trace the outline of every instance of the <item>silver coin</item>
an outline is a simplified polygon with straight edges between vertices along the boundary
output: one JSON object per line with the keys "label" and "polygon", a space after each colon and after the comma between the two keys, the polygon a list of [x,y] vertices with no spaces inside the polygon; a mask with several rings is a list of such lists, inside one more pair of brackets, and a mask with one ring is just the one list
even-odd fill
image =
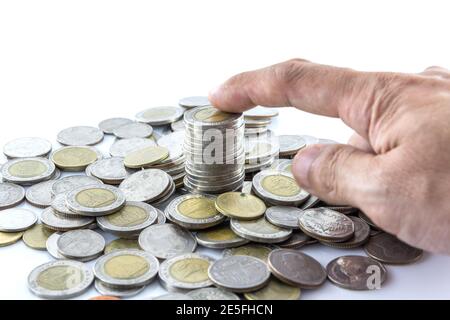
{"label": "silver coin", "polygon": [[125,139],[120,139],[114,142],[110,147],[109,152],[112,157],[122,157],[122,158],[126,156],[130,153],[147,147],[155,146],[157,145],[155,141],[150,139],[144,138],[129,138]]}
{"label": "silver coin", "polygon": [[127,202],[123,208],[114,214],[97,218],[97,223],[100,228],[105,231],[110,232],[120,237],[121,236],[127,238],[130,234],[134,235],[138,235],[142,230],[155,223],[157,219],[158,215],[157,209],[148,204],[140,202]]}
{"label": "silver coin", "polygon": [[127,138],[147,138],[151,136],[153,132],[153,128],[149,125],[144,123],[134,122],[118,127],[113,130],[113,134],[118,138],[124,139]]}
{"label": "silver coin", "polygon": [[66,195],[66,201],[68,208],[72,211],[85,216],[98,216],[107,215],[116,212],[125,205],[125,196],[120,189],[109,185],[95,185],[93,186],[83,186],[70,191]]}
{"label": "silver coin", "polygon": [[304,141],[305,141],[307,146],[315,144],[318,144],[319,142],[319,138],[308,135],[300,135]]}
{"label": "silver coin", "polygon": [[171,177],[163,171],[158,169],[145,169],[137,172],[131,175],[122,182],[119,187],[121,191],[125,194],[127,201],[135,201],[150,202],[161,196],[171,184]]}
{"label": "silver coin", "polygon": [[189,96],[191,97],[186,97],[179,100],[179,105],[187,108],[191,108],[198,107],[207,106],[211,104],[207,96]]}
{"label": "silver coin", "polygon": [[95,219],[90,217],[77,217],[69,218],[56,214],[52,208],[47,208],[42,212],[41,217],[41,222],[48,228],[52,230],[61,231],[67,231],[87,227],[95,221]]}
{"label": "silver coin", "polygon": [[239,296],[231,292],[218,288],[200,288],[202,289],[197,289],[189,292],[186,294],[195,300],[240,300]]}
{"label": "silver coin", "polygon": [[256,242],[263,243],[277,243],[282,242],[288,239],[292,234],[292,230],[279,227],[274,225],[270,223],[263,217],[256,220],[250,220],[246,221],[234,219],[231,219],[230,224],[232,230],[237,234],[243,238]]}
{"label": "silver coin", "polygon": [[21,186],[15,184],[9,183],[0,183],[0,209],[5,209],[13,207],[19,204],[24,199],[25,195],[25,189]]}
{"label": "silver coin", "polygon": [[157,144],[160,146],[167,148],[169,151],[169,157],[161,162],[162,163],[173,161],[176,159],[180,158],[183,154],[183,150],[184,132],[182,131],[178,131],[166,135],[157,140]]}
{"label": "silver coin", "polygon": [[87,290],[94,280],[94,274],[85,264],[77,261],[63,260],[46,263],[35,268],[32,271],[28,277],[28,287],[33,294],[42,298],[53,299],[67,299],[78,296]]}
{"label": "silver coin", "polygon": [[67,205],[66,201],[66,197],[67,193],[61,193],[53,197],[53,199],[51,203],[51,207],[55,212],[58,216],[61,216],[69,218],[76,217],[82,217],[81,215],[75,212],[71,211]]}
{"label": "silver coin", "polygon": [[197,244],[195,239],[191,233],[171,224],[160,224],[156,225],[153,225],[143,230],[139,237],[139,244],[142,249],[151,253],[161,259],[168,259],[180,254],[193,252],[196,248]]}
{"label": "silver coin", "polygon": [[172,123],[171,122],[171,127],[172,131],[184,131],[185,129],[185,127],[184,120],[180,120],[176,121]]}
{"label": "silver coin", "polygon": [[157,224],[162,224],[166,223],[166,217],[163,211],[157,208],[155,208],[157,211]]}
{"label": "silver coin", "polygon": [[268,202],[274,205],[298,206],[302,203],[305,202],[309,196],[309,193],[299,187],[290,173],[270,170],[264,170],[255,175],[252,181],[253,185],[253,192]]}
{"label": "silver coin", "polygon": [[52,187],[52,194],[57,195],[62,193],[66,193],[75,189],[82,186],[95,185],[99,185],[103,184],[102,181],[96,178],[83,175],[74,175],[70,176],[67,176],[55,182]]}
{"label": "silver coin", "polygon": [[272,206],[267,209],[265,215],[266,219],[274,225],[285,228],[295,229],[299,229],[298,222],[299,217],[303,214],[303,210],[296,208],[298,207],[282,206]]}
{"label": "silver coin", "polygon": [[59,132],[57,136],[57,140],[60,144],[70,146],[78,146],[95,145],[103,140],[104,135],[102,131],[95,127],[85,126],[77,126],[73,127],[70,127]]}
{"label": "silver coin", "polygon": [[320,241],[322,244],[333,247],[337,248],[341,248],[345,249],[358,247],[364,244],[369,240],[370,234],[370,228],[368,224],[361,219],[353,216],[348,217],[353,221],[354,225],[354,235],[349,240],[342,242],[332,242]]}
{"label": "silver coin", "polygon": [[94,284],[96,290],[101,294],[107,296],[111,296],[115,297],[126,298],[138,295],[139,294],[146,288],[145,286],[141,286],[130,288],[124,289],[120,289],[116,287],[114,288],[109,286],[103,282],[97,279]]}
{"label": "silver coin", "polygon": [[29,210],[20,208],[12,208],[1,211],[0,216],[0,232],[18,232],[23,231],[29,228],[34,225],[37,221],[37,215],[33,212]]}
{"label": "silver coin", "polygon": [[127,118],[115,117],[117,118],[112,118],[106,119],[100,122],[98,126],[105,134],[112,134],[114,130],[115,129],[123,125],[128,124],[133,122],[133,120]]}
{"label": "silver coin", "polygon": [[147,123],[151,125],[156,125],[154,126],[169,124],[178,120],[183,116],[185,109],[177,106],[164,106],[160,107],[155,107],[149,108],[140,112],[136,114],[136,119],[141,122]]}
{"label": "silver coin", "polygon": [[313,209],[304,210],[303,215],[300,216],[299,221],[299,225],[303,232],[310,236],[319,240],[323,240],[331,242],[342,242],[350,239],[353,235],[355,230],[353,221],[348,217],[338,212],[324,208],[315,208]]}
{"label": "silver coin", "polygon": [[311,195],[305,202],[301,204],[299,208],[302,210],[310,209],[311,208],[318,204],[320,201],[321,200],[317,197],[313,195]]}
{"label": "silver coin", "polygon": [[54,258],[59,260],[62,259],[67,259],[63,255],[59,253],[58,249],[57,242],[62,233],[58,232],[54,232],[56,233],[51,234],[47,240],[46,243],[46,248],[49,254]]}
{"label": "silver coin", "polygon": [[52,148],[51,142],[45,139],[33,137],[23,137],[25,138],[20,138],[10,141],[4,145],[3,149],[3,153],[9,158],[25,158],[40,157],[44,157],[49,154]]}
{"label": "silver coin", "polygon": [[278,243],[277,246],[284,249],[297,249],[303,247],[303,246],[308,244],[312,239],[312,238],[302,232],[303,231],[296,230],[289,239],[281,243]]}
{"label": "silver coin", "polygon": [[290,155],[295,154],[301,149],[305,147],[307,143],[306,142],[301,135],[281,135],[279,136],[278,137],[279,141],[280,149],[279,151],[280,155]]}
{"label": "silver coin", "polygon": [[10,182],[23,185],[27,185],[39,182],[50,179],[54,175],[56,167],[51,161],[46,158],[20,158],[11,160],[7,162],[2,166],[1,170],[1,174],[4,182]]}
{"label": "silver coin", "polygon": [[26,198],[29,203],[35,206],[43,208],[50,206],[53,200],[52,187],[56,180],[49,180],[34,185],[28,188],[26,192]]}
{"label": "silver coin", "polygon": [[94,274],[99,280],[111,287],[118,288],[133,288],[147,285],[152,281],[157,274],[159,269],[159,262],[152,254],[140,250],[132,249],[124,249],[122,250],[115,250],[97,260],[94,267]]}
{"label": "silver coin", "polygon": [[195,235],[197,242],[204,247],[218,249],[232,248],[241,246],[246,244],[250,241],[243,238],[234,233],[230,228],[229,225],[221,225],[216,227],[202,231],[197,232]]}
{"label": "silver coin", "polygon": [[112,184],[119,184],[133,172],[126,169],[123,162],[123,158],[117,157],[113,157],[100,160],[95,162],[88,167],[91,175],[101,180],[105,183]]}
{"label": "silver coin", "polygon": [[86,229],[84,230],[75,230],[66,232],[61,235],[57,242],[58,250],[63,256],[73,259],[82,259],[96,256],[102,253],[104,249],[106,244],[103,236],[96,232],[91,230]]}
{"label": "silver coin", "polygon": [[245,117],[254,118],[268,118],[278,116],[278,110],[275,109],[277,108],[273,108],[265,107],[258,106],[244,112]]}
{"label": "silver coin", "polygon": [[212,285],[212,281],[208,277],[208,273],[207,273],[209,266],[213,263],[213,259],[206,256],[192,253],[184,254],[173,257],[162,262],[158,272],[159,278],[165,287],[167,287],[184,290],[190,290],[208,287]]}
{"label": "silver coin", "polygon": [[178,293],[168,293],[154,298],[152,300],[190,300],[194,300],[189,296],[184,294]]}
{"label": "silver coin", "polygon": [[209,269],[208,272],[210,278],[215,285],[224,289],[239,293],[255,291],[263,287],[268,283],[270,276],[270,272],[266,264],[260,260],[256,258],[248,256],[228,256],[230,257],[223,258],[213,263]]}

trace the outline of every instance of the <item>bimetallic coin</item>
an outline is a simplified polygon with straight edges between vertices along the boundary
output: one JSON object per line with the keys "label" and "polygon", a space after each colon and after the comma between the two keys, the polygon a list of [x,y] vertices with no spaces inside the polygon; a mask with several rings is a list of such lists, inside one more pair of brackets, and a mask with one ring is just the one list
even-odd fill
{"label": "bimetallic coin", "polygon": [[128,138],[126,139],[120,139],[114,142],[111,146],[109,152],[112,157],[124,157],[130,153],[137,150],[148,147],[157,145],[155,141],[145,138]]}
{"label": "bimetallic coin", "polygon": [[122,298],[131,297],[137,295],[142,292],[145,288],[145,286],[141,286],[130,288],[123,289],[123,288],[120,289],[116,287],[111,287],[109,286],[105,283],[97,279],[94,284],[95,288],[100,294],[114,297],[118,297]]}
{"label": "bimetallic coin", "polygon": [[94,275],[91,270],[83,263],[75,261],[64,260],[45,263],[35,268],[30,274],[28,278],[28,287],[32,293],[42,298],[53,299],[68,299],[79,295],[86,291],[92,283],[94,279]]}
{"label": "bimetallic coin", "polygon": [[18,232],[23,231],[29,228],[34,225],[37,221],[37,215],[33,212],[29,210],[20,208],[10,208],[12,209],[7,209],[0,212],[0,232]]}
{"label": "bimetallic coin", "polygon": [[3,152],[7,158],[25,158],[40,157],[44,157],[49,154],[52,148],[51,142],[45,139],[33,137],[23,137],[25,138],[20,138],[10,141],[3,146]]}
{"label": "bimetallic coin", "polygon": [[25,244],[29,247],[33,249],[42,250],[46,250],[46,244],[47,240],[54,231],[47,228],[42,224],[35,224],[32,228],[27,230],[23,235],[23,240]]}
{"label": "bimetallic coin", "polygon": [[256,220],[243,221],[235,219],[231,219],[230,225],[232,230],[237,234],[243,238],[247,239],[251,241],[263,243],[278,243],[282,242],[286,240],[290,237],[292,233],[291,229],[282,228],[274,225],[270,223],[263,217]]}
{"label": "bimetallic coin", "polygon": [[305,210],[303,214],[299,219],[299,225],[301,230],[308,235],[319,240],[331,242],[342,242],[351,238],[354,234],[354,223],[350,218],[341,213],[324,208],[316,208]]}
{"label": "bimetallic coin", "polygon": [[126,124],[117,128],[113,129],[113,134],[118,138],[122,139],[135,138],[147,138],[151,136],[153,132],[153,128],[149,125],[144,123],[134,122],[132,123]]}
{"label": "bimetallic coin", "polygon": [[170,294],[165,294],[154,298],[151,300],[194,300],[194,299],[187,295],[179,293],[168,293]]}
{"label": "bimetallic coin", "polygon": [[47,208],[42,212],[41,217],[41,222],[48,228],[57,231],[67,231],[81,228],[85,228],[92,224],[96,219],[89,217],[73,217],[69,218],[56,214],[52,208]]}
{"label": "bimetallic coin", "polygon": [[23,187],[15,184],[9,183],[0,183],[0,209],[5,209],[13,207],[19,204],[24,199],[25,195],[25,191]]}
{"label": "bimetallic coin", "polygon": [[134,249],[139,250],[141,249],[137,240],[131,239],[125,239],[119,238],[110,242],[105,246],[104,253],[107,254],[115,250],[130,249]]}
{"label": "bimetallic coin", "polygon": [[253,179],[253,191],[267,202],[268,202],[274,205],[298,206],[302,203],[306,201],[309,196],[309,193],[300,188],[291,174],[284,172],[269,170],[265,170],[258,173]]}
{"label": "bimetallic coin", "polygon": [[183,115],[185,109],[177,106],[163,106],[161,107],[155,107],[149,108],[140,112],[136,114],[136,119],[141,122],[147,123],[151,125],[156,125],[154,126],[169,124],[174,122],[180,119]]}
{"label": "bimetallic coin", "polygon": [[66,200],[66,193],[63,194],[59,194],[55,196],[54,197],[51,204],[51,207],[58,216],[69,218],[76,218],[83,217],[83,216],[77,213],[70,210],[67,205]]}
{"label": "bimetallic coin", "polygon": [[[368,257],[362,256],[342,256],[331,261],[327,266],[328,279],[334,284],[345,289],[356,290],[369,290],[380,289],[382,284],[385,282],[387,272],[385,267],[377,261]],[[372,280],[374,273],[378,277],[376,282]]]}
{"label": "bimetallic coin", "polygon": [[298,223],[299,217],[303,214],[303,210],[301,210],[295,207],[283,206],[275,206],[269,207],[266,211],[265,216],[268,221],[276,226],[293,229],[299,229]]}
{"label": "bimetallic coin", "polygon": [[125,196],[118,188],[107,185],[93,185],[89,186],[83,186],[75,189],[67,193],[66,200],[67,205],[70,210],[79,214],[87,216],[101,216],[111,214],[121,209],[125,204]]}
{"label": "bimetallic coin", "polygon": [[101,185],[103,184],[99,179],[82,175],[75,175],[71,176],[67,176],[55,182],[52,187],[52,191],[53,195],[63,194],[83,186],[96,185]]}
{"label": "bimetallic coin", "polygon": [[13,232],[15,233],[7,232],[0,232],[0,247],[2,247],[10,245],[15,243],[21,239],[23,235],[23,232]]}
{"label": "bimetallic coin", "polygon": [[72,230],[74,231],[69,231],[62,234],[57,241],[58,251],[64,256],[68,258],[75,259],[88,259],[92,257],[95,258],[104,251],[105,245],[105,241],[103,237],[98,233],[94,231],[90,230]]}
{"label": "bimetallic coin", "polygon": [[150,146],[152,147],[147,147],[130,153],[125,157],[123,161],[125,166],[129,168],[133,168],[135,169],[140,168],[144,168],[160,162],[165,159],[169,156],[169,150],[163,147],[157,146]]}
{"label": "bimetallic coin", "polygon": [[250,194],[235,192],[229,192],[221,194],[217,197],[215,205],[217,210],[224,215],[233,218],[245,220],[250,220],[258,218],[262,216],[266,210],[266,207],[263,201],[256,197]]}
{"label": "bimetallic coin", "polygon": [[67,259],[63,255],[59,253],[58,249],[57,242],[62,233],[56,232],[49,236],[46,242],[46,249],[49,254],[54,258],[59,260],[63,259]]}
{"label": "bimetallic coin", "polygon": [[120,189],[125,195],[127,201],[135,201],[150,202],[158,198],[167,190],[171,183],[170,176],[163,171],[158,169],[145,169],[137,172],[131,175],[122,182],[119,187]]}
{"label": "bimetallic coin", "polygon": [[209,300],[240,300],[239,296],[229,291],[224,290],[219,288],[209,287],[211,288],[204,288],[193,290],[187,293],[188,296],[195,300],[204,300],[202,301]]}
{"label": "bimetallic coin", "polygon": [[88,126],[74,126],[76,127],[71,127],[63,130],[59,132],[57,136],[57,140],[60,144],[70,146],[80,146],[93,145],[98,143],[102,141],[104,136],[102,131],[97,128]]}
{"label": "bimetallic coin", "polygon": [[243,238],[234,233],[228,225],[223,225],[209,229],[197,232],[195,236],[198,243],[204,247],[219,249],[232,248],[241,246],[246,244],[250,241]]}
{"label": "bimetallic coin", "polygon": [[143,230],[139,237],[139,244],[142,249],[151,253],[161,259],[168,259],[180,254],[191,253],[196,249],[197,244],[195,239],[191,233],[171,224],[160,224],[156,225],[153,225]]}
{"label": "bimetallic coin", "polygon": [[152,281],[157,274],[159,269],[159,262],[152,254],[140,250],[128,249],[123,250],[116,250],[98,259],[94,267],[94,273],[97,278],[108,286],[115,288],[133,288],[147,285]]}
{"label": "bimetallic coin", "polygon": [[276,249],[276,247],[267,245],[257,244],[251,243],[239,247],[223,250],[223,257],[233,256],[236,255],[249,256],[257,258],[264,262],[268,262],[268,257],[271,252]]}
{"label": "bimetallic coin", "polygon": [[255,291],[263,287],[268,283],[270,276],[270,272],[265,263],[256,258],[248,256],[230,256],[216,261],[210,267],[208,271],[209,278],[216,286],[235,292],[250,292]]}
{"label": "bimetallic coin", "polygon": [[105,134],[112,134],[114,130],[115,129],[123,125],[132,123],[133,121],[130,119],[118,117],[114,118],[112,118],[106,119],[100,122],[98,126]]}
{"label": "bimetallic coin", "polygon": [[43,208],[50,206],[53,200],[52,187],[56,180],[49,180],[34,185],[28,188],[26,192],[26,198],[28,202],[34,206],[38,207]]}
{"label": "bimetallic coin", "polygon": [[91,175],[101,180],[105,183],[114,185],[119,184],[133,172],[126,169],[123,162],[123,158],[115,157],[111,157],[113,158],[108,158],[97,161],[92,164],[88,166]]}
{"label": "bimetallic coin", "polygon": [[247,300],[299,300],[301,293],[300,288],[288,285],[282,282],[275,278],[271,278],[269,282],[266,286],[261,289],[257,291],[243,294]]}
{"label": "bimetallic coin", "polygon": [[179,255],[166,260],[161,264],[158,274],[162,283],[169,291],[174,290],[190,290],[208,287],[213,284],[208,276],[208,269],[213,262],[213,260],[209,257],[197,254],[182,254],[184,255]]}
{"label": "bimetallic coin", "polygon": [[290,285],[296,286],[307,289],[319,287],[325,282],[327,275],[326,271],[320,264],[320,263],[313,258],[299,251],[290,249],[278,249],[271,252],[268,260],[270,269],[273,275],[281,281]]}
{"label": "bimetallic coin", "polygon": [[186,97],[179,100],[179,105],[186,108],[190,108],[206,106],[210,105],[210,103],[207,96],[189,96],[191,97]]}
{"label": "bimetallic coin", "polygon": [[321,241],[322,244],[337,248],[341,248],[345,249],[358,247],[364,244],[368,241],[370,234],[370,229],[369,225],[359,218],[350,216],[349,218],[353,221],[354,225],[354,229],[355,229],[353,237],[346,241],[342,242],[331,242]]}
{"label": "bimetallic coin", "polygon": [[280,248],[291,249],[297,249],[306,245],[313,239],[301,231],[299,231],[295,230],[292,234],[290,238],[285,241],[277,244]]}
{"label": "bimetallic coin", "polygon": [[67,147],[63,147],[59,149],[54,151],[50,157],[53,162],[59,169],[67,171],[82,171],[89,165],[102,158],[102,154],[96,149],[92,147],[84,146],[69,146]]}
{"label": "bimetallic coin", "polygon": [[366,244],[364,249],[368,256],[383,263],[399,265],[402,264],[410,264],[419,260],[423,254],[422,250],[412,247],[398,239],[394,236],[387,233],[380,233],[370,238]]}
{"label": "bimetallic coin", "polygon": [[55,166],[52,162],[45,158],[17,158],[19,159],[14,159],[7,162],[2,166],[1,173],[2,177],[5,182],[10,182],[24,185],[31,184],[39,182],[50,179],[55,172]]}
{"label": "bimetallic coin", "polygon": [[140,202],[126,202],[125,206],[118,211],[110,215],[99,217],[97,219],[97,223],[102,230],[106,231],[125,238],[137,238],[139,234],[142,230],[155,223],[157,219],[157,209],[148,204]]}

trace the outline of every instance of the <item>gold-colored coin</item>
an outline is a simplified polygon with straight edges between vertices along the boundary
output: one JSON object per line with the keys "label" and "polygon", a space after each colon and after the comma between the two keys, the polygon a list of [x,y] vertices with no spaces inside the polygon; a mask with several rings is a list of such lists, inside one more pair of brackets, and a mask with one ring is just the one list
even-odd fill
{"label": "gold-colored coin", "polygon": [[99,156],[95,150],[90,147],[76,146],[72,146],[70,147],[64,147],[60,149],[55,151],[52,155],[51,159],[57,167],[66,170],[81,170],[89,165],[99,159]]}
{"label": "gold-colored coin", "polygon": [[30,178],[39,176],[45,173],[48,169],[41,161],[31,160],[24,160],[13,164],[8,168],[8,171],[12,176],[22,178]]}
{"label": "gold-colored coin", "polygon": [[89,208],[101,208],[113,204],[117,199],[116,195],[112,191],[102,188],[90,188],[79,192],[76,194],[75,201],[82,206]]}
{"label": "gold-colored coin", "polygon": [[221,213],[229,217],[244,220],[252,220],[262,216],[265,213],[266,209],[264,202],[255,196],[250,194],[235,192],[228,192],[218,196],[215,203],[216,209]]}
{"label": "gold-colored coin", "polygon": [[271,252],[274,248],[268,246],[256,244],[248,244],[243,246],[235,248],[228,249],[225,251],[227,256],[228,255],[238,255],[249,256],[257,258],[265,262],[269,261],[268,260],[268,257]]}
{"label": "gold-colored coin", "polygon": [[294,179],[290,177],[283,175],[270,175],[266,177],[261,181],[262,187],[269,192],[278,196],[285,197],[289,197],[297,195],[301,190]]}
{"label": "gold-colored coin", "polygon": [[38,250],[46,250],[46,244],[47,240],[54,231],[47,228],[41,224],[35,224],[32,228],[27,230],[23,235],[23,240],[26,245],[31,248]]}
{"label": "gold-colored coin", "polygon": [[115,213],[111,215],[106,216],[106,218],[110,224],[121,227],[131,227],[142,224],[148,219],[149,213],[141,207],[126,204],[122,209]]}
{"label": "gold-colored coin", "polygon": [[209,230],[203,231],[201,232],[203,240],[204,239],[210,241],[231,241],[237,239],[241,239],[239,236],[234,233],[228,225],[220,227]]}
{"label": "gold-colored coin", "polygon": [[124,159],[124,165],[129,168],[141,168],[155,164],[165,159],[169,156],[169,149],[159,146],[151,146],[129,153]]}
{"label": "gold-colored coin", "polygon": [[147,260],[139,256],[135,255],[124,254],[124,255],[115,256],[110,259],[105,263],[104,268],[105,273],[109,276],[116,279],[132,279],[137,278],[145,274],[150,268],[150,266]]}
{"label": "gold-colored coin", "polygon": [[0,232],[0,247],[7,246],[12,244],[20,240],[22,237],[24,233],[25,232],[13,232],[15,233]]}
{"label": "gold-colored coin", "polygon": [[257,291],[249,293],[245,293],[244,296],[247,300],[297,300],[300,298],[301,292],[300,288],[291,286],[284,283],[273,277],[272,277],[267,286]]}
{"label": "gold-colored coin", "polygon": [[112,241],[105,246],[104,253],[107,254],[115,250],[128,249],[136,249],[140,250],[141,249],[139,245],[137,240],[127,239],[123,239],[119,238]]}
{"label": "gold-colored coin", "polygon": [[53,291],[59,291],[68,290],[77,286],[84,281],[84,275],[81,269],[72,266],[66,265],[56,266],[47,269],[41,272],[38,276],[36,281],[39,286],[45,289]]}
{"label": "gold-colored coin", "polygon": [[197,197],[193,198],[189,198],[181,202],[177,207],[178,212],[182,215],[190,218],[197,219],[204,219],[216,216],[218,214],[217,210],[215,206],[215,199],[211,198],[203,197]]}
{"label": "gold-colored coin", "polygon": [[199,121],[208,122],[221,122],[230,118],[230,113],[227,113],[219,110],[213,107],[209,108],[203,109],[195,113],[194,118]]}
{"label": "gold-colored coin", "polygon": [[209,261],[204,259],[194,258],[185,258],[187,259],[180,260],[176,262],[170,267],[169,272],[172,277],[178,281],[188,283],[195,283],[202,282],[208,280],[208,269],[210,265]]}

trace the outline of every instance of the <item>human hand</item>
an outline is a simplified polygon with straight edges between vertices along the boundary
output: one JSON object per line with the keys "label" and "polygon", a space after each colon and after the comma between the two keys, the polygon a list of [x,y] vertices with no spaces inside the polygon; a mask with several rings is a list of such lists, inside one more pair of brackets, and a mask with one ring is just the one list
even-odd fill
{"label": "human hand", "polygon": [[326,116],[338,117],[356,131],[347,145],[334,145],[326,144],[309,146],[298,152],[293,161],[292,171],[298,183],[307,191],[330,203],[351,205],[359,208],[377,225],[410,245],[430,251],[450,254],[450,72],[442,68],[432,67],[419,74],[381,73],[360,72],[352,70],[316,64],[303,60],[295,59],[259,70],[238,74],[210,93],[210,102],[221,110],[232,112],[242,112],[257,105],[270,106],[293,106],[308,112]]}

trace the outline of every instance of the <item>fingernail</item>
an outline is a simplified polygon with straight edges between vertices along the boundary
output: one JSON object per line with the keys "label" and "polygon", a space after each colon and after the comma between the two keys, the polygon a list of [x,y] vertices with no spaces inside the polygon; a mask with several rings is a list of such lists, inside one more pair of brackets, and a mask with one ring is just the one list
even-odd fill
{"label": "fingernail", "polygon": [[322,150],[320,145],[314,145],[298,152],[294,159],[293,167],[293,171],[294,175],[297,179],[302,187],[307,188],[311,187],[309,179],[309,172],[313,163],[318,157],[321,153]]}

